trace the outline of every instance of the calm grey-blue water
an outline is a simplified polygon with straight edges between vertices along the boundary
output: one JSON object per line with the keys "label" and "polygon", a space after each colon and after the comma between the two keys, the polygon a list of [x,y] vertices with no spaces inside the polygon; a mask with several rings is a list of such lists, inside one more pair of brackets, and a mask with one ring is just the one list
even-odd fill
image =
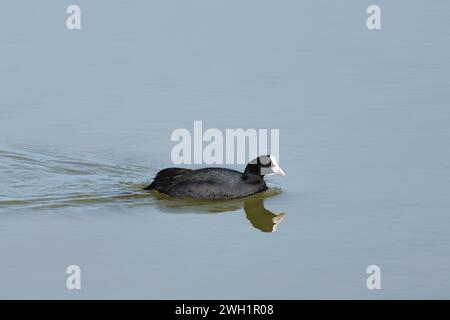
{"label": "calm grey-blue water", "polygon": [[[66,9],[73,1],[47,1],[1,1],[0,10],[0,298],[8,298],[342,298],[450,298],[450,1],[206,1],[74,1],[81,9],[81,30],[68,30]],[[267,176],[269,191],[249,198],[231,201],[187,203],[155,196],[141,190],[160,169],[173,166],[171,133],[179,127],[192,131],[195,120],[201,120],[205,129],[250,128],[280,129],[279,162],[287,177]],[[381,7],[381,30],[368,30],[366,7],[375,3]],[[68,290],[66,267],[77,264],[81,271],[81,290]],[[368,290],[367,266],[379,266],[381,289]],[[243,171],[245,165],[219,165]]]}

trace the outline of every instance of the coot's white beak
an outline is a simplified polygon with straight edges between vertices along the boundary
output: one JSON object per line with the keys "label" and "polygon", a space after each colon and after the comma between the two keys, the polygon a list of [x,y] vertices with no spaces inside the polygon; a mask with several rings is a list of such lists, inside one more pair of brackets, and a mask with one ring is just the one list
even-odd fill
{"label": "coot's white beak", "polygon": [[284,171],[280,168],[274,156],[271,155],[270,157],[272,166],[271,167],[272,172],[277,175],[281,176],[285,176],[285,175]]}
{"label": "coot's white beak", "polygon": [[275,165],[271,168],[273,172],[277,175],[281,176],[285,176],[285,174],[283,170],[277,165]]}

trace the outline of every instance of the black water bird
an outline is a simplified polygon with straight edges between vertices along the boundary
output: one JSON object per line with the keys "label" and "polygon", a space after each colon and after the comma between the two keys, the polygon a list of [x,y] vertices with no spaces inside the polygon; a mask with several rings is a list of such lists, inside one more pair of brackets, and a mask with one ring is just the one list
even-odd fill
{"label": "black water bird", "polygon": [[267,155],[263,155],[249,162],[246,167],[244,173],[235,170],[223,168],[204,168],[195,170],[180,168],[169,168],[159,171],[151,184],[144,190],[154,190],[173,197],[218,200],[242,198],[268,189],[264,180],[264,175],[274,174],[284,176],[286,175],[278,165],[274,156]]}

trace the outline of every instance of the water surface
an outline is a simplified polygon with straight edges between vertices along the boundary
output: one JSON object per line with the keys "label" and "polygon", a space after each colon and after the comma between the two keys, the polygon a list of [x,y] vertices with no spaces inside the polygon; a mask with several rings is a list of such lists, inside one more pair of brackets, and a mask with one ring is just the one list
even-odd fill
{"label": "water surface", "polygon": [[[450,4],[446,1],[378,1],[382,9],[382,30],[368,31],[365,22],[368,1],[166,1],[129,2],[77,1],[82,10],[82,31],[69,31],[65,27],[67,1],[3,1],[0,6],[0,198],[0,298],[450,298],[450,151],[450,114],[448,89],[450,85]],[[269,192],[245,199],[215,203],[192,203],[156,197],[141,190],[158,170],[172,165],[170,133],[177,128],[193,129],[194,120],[202,120],[205,128],[280,128],[280,163],[287,177],[268,177]],[[82,291],[68,291],[65,286],[67,265],[78,264],[82,271]],[[366,268],[373,263],[382,269],[382,290],[366,289]],[[243,165],[226,166],[243,171]]]}

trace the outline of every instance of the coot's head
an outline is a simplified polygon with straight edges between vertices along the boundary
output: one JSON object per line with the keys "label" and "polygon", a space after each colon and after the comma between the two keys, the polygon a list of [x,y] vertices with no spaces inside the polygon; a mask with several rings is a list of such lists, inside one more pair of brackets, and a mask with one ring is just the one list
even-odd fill
{"label": "coot's head", "polygon": [[263,155],[249,162],[246,167],[244,174],[247,175],[255,175],[262,176],[267,175],[274,174],[282,176],[286,176],[284,172],[278,165],[276,160],[274,156],[268,155]]}

